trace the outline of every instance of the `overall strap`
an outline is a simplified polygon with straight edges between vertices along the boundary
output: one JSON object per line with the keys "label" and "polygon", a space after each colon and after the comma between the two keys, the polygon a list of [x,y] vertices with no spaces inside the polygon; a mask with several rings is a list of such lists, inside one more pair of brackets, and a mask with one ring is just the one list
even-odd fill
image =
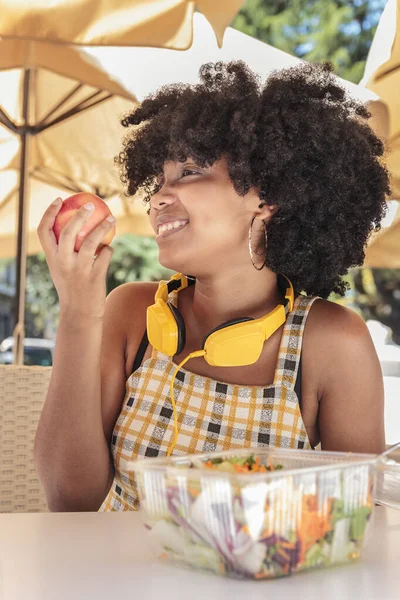
{"label": "overall strap", "polygon": [[309,312],[313,302],[319,298],[300,295],[296,298],[293,310],[289,315],[285,323],[282,335],[276,368],[274,378],[274,385],[280,385],[284,384],[292,389],[295,387],[300,362],[304,329]]}

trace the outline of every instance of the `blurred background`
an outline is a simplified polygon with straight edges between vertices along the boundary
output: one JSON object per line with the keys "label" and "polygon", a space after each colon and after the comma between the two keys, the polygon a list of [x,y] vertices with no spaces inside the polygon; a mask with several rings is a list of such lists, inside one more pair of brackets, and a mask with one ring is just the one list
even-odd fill
{"label": "blurred background", "polygon": [[[394,184],[394,193],[382,231],[370,241],[364,267],[351,271],[347,277],[350,287],[345,298],[331,297],[359,313],[367,322],[380,358],[388,389],[391,385],[397,394],[400,372],[400,231],[398,162],[396,148],[400,135],[398,128],[400,97],[394,78],[400,63],[398,32],[399,17],[396,0],[248,0],[232,2],[223,20],[218,15],[213,19],[199,1],[193,20],[193,44],[187,29],[183,42],[175,34],[153,42],[141,29],[136,47],[123,36],[117,40],[110,35],[108,40],[82,37],[70,58],[59,59],[58,65],[74,60],[74,71],[85,74],[85,80],[47,62],[51,52],[39,46],[50,41],[36,38],[35,57],[43,51],[42,71],[14,58],[18,49],[7,47],[7,31],[0,32],[0,118],[0,363],[11,364],[14,360],[13,348],[16,323],[23,321],[24,364],[51,366],[58,321],[58,299],[36,236],[36,227],[45,208],[58,195],[64,198],[78,190],[93,191],[105,199],[117,218],[117,235],[112,244],[115,250],[107,276],[107,292],[124,282],[167,278],[169,273],[158,264],[156,245],[148,226],[144,207],[140,199],[125,199],[112,160],[118,151],[123,131],[118,117],[133,104],[164,83],[175,81],[197,81],[198,66],[209,60],[242,58],[263,76],[272,70],[299,61],[331,61],[337,74],[352,93],[371,103],[377,129],[393,151],[390,162]],[[21,185],[24,185],[25,221],[21,221]],[[21,40],[27,44],[21,19],[16,25]],[[17,231],[23,227],[24,240],[18,242]],[[8,11],[12,5],[9,0],[0,0]],[[21,168],[26,171],[22,182]]]}

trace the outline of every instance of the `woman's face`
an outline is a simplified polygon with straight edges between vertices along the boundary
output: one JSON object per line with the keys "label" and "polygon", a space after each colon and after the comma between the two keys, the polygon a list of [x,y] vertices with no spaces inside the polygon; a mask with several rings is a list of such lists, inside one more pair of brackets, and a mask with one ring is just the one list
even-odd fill
{"label": "woman's face", "polygon": [[173,270],[198,276],[211,274],[215,271],[230,266],[246,266],[250,262],[248,247],[248,233],[251,220],[261,202],[253,189],[244,197],[237,194],[229,177],[226,160],[222,158],[209,167],[203,168],[198,166],[189,158],[184,162],[165,162],[163,176],[159,178],[160,189],[151,199],[150,219],[156,234],[156,239],[159,249],[159,262],[164,266]]}

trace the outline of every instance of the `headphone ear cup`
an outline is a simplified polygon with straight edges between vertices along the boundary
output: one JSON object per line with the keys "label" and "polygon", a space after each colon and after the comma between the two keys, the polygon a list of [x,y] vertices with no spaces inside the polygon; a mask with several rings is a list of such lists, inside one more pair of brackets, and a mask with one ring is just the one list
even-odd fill
{"label": "headphone ear cup", "polygon": [[175,319],[177,326],[178,333],[177,348],[176,354],[179,355],[183,350],[185,346],[186,342],[186,330],[184,321],[182,316],[179,311],[172,303],[168,302],[167,304],[171,312]]}

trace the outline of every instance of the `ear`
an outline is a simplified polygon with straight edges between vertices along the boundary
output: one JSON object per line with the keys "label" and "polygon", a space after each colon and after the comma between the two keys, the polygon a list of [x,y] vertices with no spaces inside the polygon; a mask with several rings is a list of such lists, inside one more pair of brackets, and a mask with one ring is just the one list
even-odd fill
{"label": "ear", "polygon": [[255,188],[251,188],[246,196],[246,209],[251,216],[252,219],[253,215],[259,222],[264,221],[268,223],[279,208],[279,205],[270,203],[266,203],[266,201],[261,199],[259,195],[259,191]]}
{"label": "ear", "polygon": [[259,204],[255,212],[255,218],[261,221],[269,222],[272,218],[279,208],[279,206],[275,204],[268,205],[263,202],[259,200]]}

